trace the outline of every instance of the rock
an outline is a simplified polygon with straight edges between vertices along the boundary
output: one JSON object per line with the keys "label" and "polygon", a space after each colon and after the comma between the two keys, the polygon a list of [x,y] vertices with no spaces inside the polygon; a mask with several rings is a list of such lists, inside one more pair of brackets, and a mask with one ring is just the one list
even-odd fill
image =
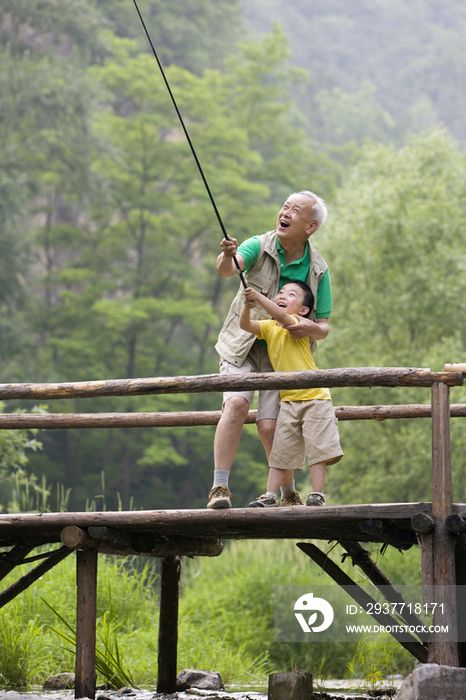
{"label": "rock", "polygon": [[466,676],[466,668],[453,667],[434,664],[423,664],[416,667],[412,674],[405,679],[401,686],[396,700],[464,700],[465,696]]}
{"label": "rock", "polygon": [[268,691],[268,700],[311,700],[313,695],[312,692],[312,674],[304,671],[297,671],[293,672],[274,673],[269,676]]}
{"label": "rock", "polygon": [[137,693],[136,692],[133,688],[129,687],[122,687],[116,691],[116,695],[120,696],[125,695],[134,695]]}
{"label": "rock", "polygon": [[43,690],[62,690],[72,688],[74,688],[75,684],[75,674],[73,673],[64,672],[59,674],[53,675],[46,679],[43,685]]}
{"label": "rock", "polygon": [[180,691],[194,687],[207,690],[224,690],[224,684],[219,672],[210,672],[201,670],[185,669],[178,674],[176,680],[176,689]]}

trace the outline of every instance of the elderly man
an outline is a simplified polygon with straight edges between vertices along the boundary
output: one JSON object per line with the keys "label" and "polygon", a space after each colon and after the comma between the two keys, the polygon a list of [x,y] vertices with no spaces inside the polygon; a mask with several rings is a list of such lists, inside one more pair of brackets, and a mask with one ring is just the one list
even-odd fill
{"label": "elderly man", "polygon": [[[328,335],[332,301],[328,266],[309,240],[311,235],[326,222],[327,211],[324,201],[311,191],[301,191],[290,195],[279,211],[276,230],[248,239],[238,247],[238,241],[232,238],[222,240],[220,254],[217,260],[217,269],[220,276],[228,277],[238,273],[233,259],[235,255],[240,268],[247,276],[248,285],[272,300],[281,288],[288,280],[298,279],[307,283],[314,294],[315,302],[309,318],[302,318],[298,324],[286,328],[294,338],[309,337],[311,346]],[[242,430],[253,396],[253,391],[226,392],[223,397],[223,411],[214,438],[214,483],[209,495],[208,508],[230,508],[232,495],[229,489],[229,475],[239,444]],[[239,325],[239,316],[243,303],[243,290],[241,285],[233,301],[215,347],[220,357],[220,373],[229,374],[273,371],[268,356],[265,342],[242,330]],[[279,391],[259,391],[257,429],[268,459],[270,454],[279,406]],[[297,505],[294,483],[282,485],[282,505]],[[259,306],[251,312],[254,319],[270,318]]]}

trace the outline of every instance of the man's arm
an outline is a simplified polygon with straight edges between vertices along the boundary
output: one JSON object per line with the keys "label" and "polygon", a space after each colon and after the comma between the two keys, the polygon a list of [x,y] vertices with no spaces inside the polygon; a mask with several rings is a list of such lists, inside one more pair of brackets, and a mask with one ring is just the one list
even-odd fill
{"label": "man's arm", "polygon": [[329,332],[329,319],[327,318],[316,319],[315,323],[309,319],[301,317],[299,320],[299,324],[293,323],[293,325],[287,325],[283,324],[284,328],[289,331],[290,335],[294,338],[300,338],[309,337],[316,341],[325,339]]}
{"label": "man's arm", "polygon": [[238,273],[236,266],[233,259],[235,256],[242,272],[245,268],[245,263],[244,259],[240,254],[236,254],[238,243],[236,239],[232,238],[227,239],[223,238],[220,245],[222,250],[217,259],[217,270],[220,275],[226,277],[232,276]]}

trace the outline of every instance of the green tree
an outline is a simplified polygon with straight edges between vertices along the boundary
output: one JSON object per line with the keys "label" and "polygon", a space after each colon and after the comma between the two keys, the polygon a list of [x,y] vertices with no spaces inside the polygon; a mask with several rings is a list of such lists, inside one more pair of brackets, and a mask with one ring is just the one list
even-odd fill
{"label": "green tree", "polygon": [[[138,6],[155,48],[164,66],[179,65],[200,76],[205,68],[222,68],[225,57],[235,49],[235,44],[241,34],[242,24],[239,0],[223,0],[219,2],[212,0],[172,0],[168,3],[161,0],[140,0]],[[97,6],[105,17],[111,22],[112,28],[118,36],[138,39],[139,49],[150,52],[145,34],[133,2],[122,0],[97,0]]]}
{"label": "green tree", "polygon": [[[293,49],[293,64],[305,68],[312,79],[293,95],[308,118],[308,130],[326,139],[328,131],[323,120],[327,114],[320,112],[319,101],[341,95],[351,109],[340,114],[340,124],[346,132],[356,127],[351,138],[356,138],[361,124],[352,112],[351,103],[359,102],[359,95],[364,88],[364,81],[369,81],[376,88],[368,104],[362,104],[360,114],[367,112],[372,103],[376,109],[371,111],[366,133],[371,134],[375,129],[382,131],[385,143],[396,139],[400,144],[409,131],[419,131],[445,123],[457,139],[464,139],[466,131],[463,115],[465,110],[465,94],[462,88],[466,59],[464,36],[466,23],[466,10],[462,0],[445,0],[433,3],[429,0],[400,0],[393,2],[386,0],[353,0],[349,3],[338,0],[318,0],[308,3],[297,0],[246,0],[243,5],[244,22],[257,33],[266,31],[271,20],[280,20]],[[383,122],[383,111],[389,114],[397,127],[387,129]]]}
{"label": "green tree", "polygon": [[[55,226],[61,227],[59,236],[63,237],[65,228],[77,219],[77,210],[88,180],[89,131],[88,122],[90,108],[89,87],[84,74],[85,64],[97,46],[96,31],[96,14],[87,0],[73,0],[61,7],[51,0],[43,2],[27,2],[19,0],[0,11],[0,33],[3,49],[0,55],[0,133],[1,167],[0,244],[2,265],[1,316],[1,343],[2,375],[10,381],[19,378],[26,367],[39,378],[41,371],[35,362],[37,339],[33,337],[34,325],[29,319],[37,319],[34,296],[42,297],[47,305],[51,305],[51,277],[54,265],[52,247]],[[44,295],[34,284],[38,276],[30,271],[35,258],[44,265],[45,275]],[[41,250],[36,249],[34,233],[38,226]],[[41,325],[40,334],[47,333],[47,329]],[[31,315],[27,313],[30,303],[33,308]]]}
{"label": "green tree", "polygon": [[[42,283],[50,301],[37,310],[37,329],[42,331],[40,361],[61,379],[192,374],[217,371],[219,361],[212,347],[238,280],[221,281],[214,268],[221,232],[197,169],[152,56],[139,52],[135,40],[119,39],[107,32],[105,42],[111,56],[88,71],[91,80],[98,88],[102,108],[96,113],[93,134],[100,148],[94,150],[92,173],[96,186],[76,227],[57,225],[51,230],[40,228],[44,258],[53,262]],[[319,172],[315,146],[300,141],[302,135],[289,120],[289,106],[281,84],[295,76],[287,67],[287,49],[280,45],[283,35],[279,31],[256,46],[245,46],[243,59],[231,62],[228,72],[206,71],[202,78],[174,65],[166,71],[227,230],[240,239],[273,228],[279,200],[301,181],[305,187]],[[104,471],[106,487],[115,507],[117,490],[125,507],[129,507],[131,494],[144,507],[190,504],[205,497],[212,470],[212,431],[191,429],[96,432],[78,437],[69,431],[44,438],[45,452],[36,458],[53,482],[66,464],[66,485],[78,487],[79,496],[100,493],[100,473]],[[101,410],[162,410],[218,408],[220,397],[199,395],[113,402],[100,401]],[[266,467],[257,439],[245,432],[245,489],[255,491],[253,463]],[[330,190],[332,179],[327,172],[323,178]],[[50,240],[52,255],[45,255]]]}
{"label": "green tree", "polygon": [[365,79],[356,93],[348,93],[338,87],[334,87],[330,90],[326,89],[321,90],[314,96],[319,107],[317,121],[319,125],[319,131],[325,140],[333,144],[344,144],[353,139],[361,140],[369,138],[383,142],[391,141],[395,132],[396,123],[387,111],[383,109],[377,100],[375,93],[375,86],[369,81]]}
{"label": "green tree", "polygon": [[[457,143],[443,131],[433,131],[410,139],[406,146],[400,149],[371,144],[364,147],[361,160],[338,193],[331,211],[335,212],[317,245],[331,265],[334,306],[329,337],[319,348],[316,358],[318,367],[373,366],[401,366],[424,367],[441,370],[446,362],[461,361],[465,354],[466,336],[462,320],[466,310],[466,264],[464,220],[466,214],[465,181],[465,158]],[[409,420],[404,421],[341,423],[342,446],[347,456],[337,468],[331,470],[327,489],[335,501],[351,502],[431,500],[431,442],[429,420]],[[427,389],[341,389],[332,391],[336,404],[428,403],[431,396]],[[456,499],[463,500],[466,486],[462,465],[466,437],[461,422],[453,422],[453,463]],[[464,402],[464,390],[452,390],[453,403]]]}

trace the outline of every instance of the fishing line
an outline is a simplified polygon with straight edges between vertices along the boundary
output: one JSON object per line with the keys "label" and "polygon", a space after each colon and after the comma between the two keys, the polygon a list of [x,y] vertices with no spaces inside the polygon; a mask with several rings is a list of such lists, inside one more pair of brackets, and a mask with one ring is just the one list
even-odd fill
{"label": "fishing line", "polygon": [[[176,112],[191,150],[193,156],[204,184],[224,237],[227,240],[231,240],[227,233],[206,178],[194,147],[170,86],[167,79],[161,62],[156,51],[149,33],[137,3],[137,0],[133,0],[136,10],[157,63]],[[247,289],[247,284],[235,255],[233,259],[241,280],[243,287]]]}

